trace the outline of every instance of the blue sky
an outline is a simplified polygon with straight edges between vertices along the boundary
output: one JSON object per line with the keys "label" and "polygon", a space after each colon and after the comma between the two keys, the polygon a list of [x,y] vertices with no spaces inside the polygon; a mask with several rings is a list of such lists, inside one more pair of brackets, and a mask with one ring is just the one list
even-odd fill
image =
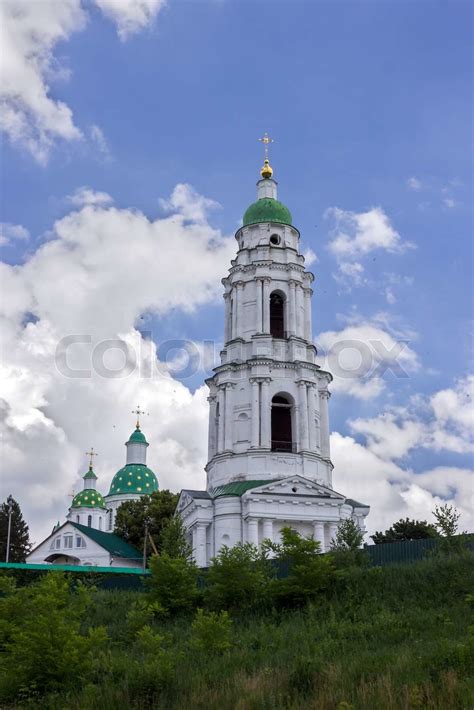
{"label": "blue sky", "polygon": [[[3,145],[2,222],[28,229],[29,239],[12,237],[2,250],[6,264],[26,264],[46,241],[57,238],[52,225],[80,207],[65,199],[83,186],[112,196],[116,208],[142,214],[151,221],[168,216],[159,199],[169,199],[176,185],[184,183],[221,206],[206,210],[206,229],[218,231],[222,239],[233,234],[248,204],[253,201],[262,153],[257,138],[267,130],[275,139],[271,154],[281,200],[290,208],[304,247],[316,253],[313,328],[316,334],[340,333],[351,324],[361,332],[369,326],[388,332],[393,339],[406,341],[413,356],[407,379],[388,376],[378,394],[357,396],[340,386],[331,400],[331,428],[400,469],[423,475],[444,466],[439,476],[424,477],[429,495],[464,503],[472,478],[445,492],[446,468],[468,471],[473,456],[465,441],[466,417],[457,420],[455,411],[469,401],[466,379],[472,370],[471,351],[472,315],[472,152],[472,8],[469,2],[358,2],[240,2],[226,0],[192,2],[143,0],[152,10],[139,26],[119,38],[121,17],[106,12],[106,2],[71,2],[75,14],[62,38],[51,42],[49,69],[39,74],[51,100],[69,107],[78,136],[58,137],[50,128],[46,157],[9,131]],[[137,310],[135,324],[151,331],[157,343],[172,338],[220,341],[223,317],[220,299],[216,296],[188,313],[177,303],[161,310],[150,303],[144,321]],[[343,212],[343,226],[378,207],[396,236],[393,249],[376,248],[344,258],[330,247],[342,229],[333,208]],[[463,443],[421,444],[422,436],[397,457],[379,449],[387,438],[374,424],[384,414],[401,428],[407,419],[418,426],[443,427],[443,435],[460,436]],[[58,411],[53,419],[54,397],[65,399],[60,386],[31,406],[51,417],[70,443],[68,466],[79,465],[79,441],[73,440]],[[51,512],[65,508],[60,498],[78,471],[61,478],[60,494],[51,500]],[[341,265],[360,263],[363,276],[341,276]],[[201,371],[183,383],[194,393],[205,376]],[[423,514],[422,502],[416,508],[393,508],[394,513]],[[34,133],[37,117],[30,107],[25,113]],[[24,503],[35,521],[39,515],[32,499]],[[44,27],[56,11],[45,2]],[[137,244],[134,234],[129,234],[129,250]],[[453,409],[442,413],[445,399]],[[354,419],[366,422],[353,428]]]}

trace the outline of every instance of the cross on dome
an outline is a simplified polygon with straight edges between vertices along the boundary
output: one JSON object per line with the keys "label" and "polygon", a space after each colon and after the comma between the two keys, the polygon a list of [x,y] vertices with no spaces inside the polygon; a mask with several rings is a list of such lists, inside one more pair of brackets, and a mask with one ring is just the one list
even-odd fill
{"label": "cross on dome", "polygon": [[140,416],[143,415],[149,415],[149,413],[141,409],[139,405],[138,404],[136,410],[132,410],[132,414],[133,413],[137,415],[136,429],[140,430]]}
{"label": "cross on dome", "polygon": [[94,456],[98,456],[98,453],[94,452],[94,448],[92,447],[91,446],[91,450],[87,452],[85,452],[86,455],[90,457],[89,468],[91,471],[93,467],[93,458]]}
{"label": "cross on dome", "polygon": [[270,137],[266,131],[264,137],[257,139],[264,144],[264,164],[260,171],[261,174],[264,179],[268,179],[272,177],[273,174],[273,170],[269,162],[269,144],[274,142],[274,139]]}

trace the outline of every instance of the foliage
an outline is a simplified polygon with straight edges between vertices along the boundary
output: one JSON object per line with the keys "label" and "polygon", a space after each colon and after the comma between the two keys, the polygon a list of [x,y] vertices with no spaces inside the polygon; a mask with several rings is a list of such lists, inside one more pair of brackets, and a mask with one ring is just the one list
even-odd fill
{"label": "foliage", "polygon": [[91,601],[90,592],[78,583],[73,593],[63,575],[51,572],[29,587],[17,588],[8,580],[4,580],[3,594],[0,598],[1,640],[2,653],[0,657],[0,699],[7,700],[20,696],[29,697],[59,688],[64,689],[76,687],[92,675],[95,655],[106,642],[106,633],[104,627],[90,628],[84,633],[80,629]]}
{"label": "foliage", "polygon": [[277,561],[281,564],[288,566],[288,576],[275,580],[274,585],[275,601],[286,606],[299,606],[315,600],[323,590],[327,590],[334,578],[334,568],[330,556],[320,554],[320,543],[312,538],[306,538],[290,527],[284,527],[281,531],[282,544],[267,542],[268,548],[273,551]]}
{"label": "foliage", "polygon": [[272,575],[272,568],[267,558],[266,551],[259,551],[256,546],[249,543],[240,543],[232,548],[223,545],[217,556],[213,558],[206,578],[206,584],[204,595],[206,605],[212,609],[226,609],[234,612],[249,609],[256,609],[264,605],[268,596],[270,583]]}
{"label": "foliage", "polygon": [[408,518],[401,519],[385,531],[385,533],[377,532],[371,536],[374,543],[378,544],[403,540],[413,540],[439,537],[436,527],[426,521],[411,520]]}
{"label": "foliage", "polygon": [[458,530],[458,522],[460,518],[460,514],[455,507],[447,504],[440,506],[436,506],[433,512],[436,522],[436,526],[440,533],[444,537],[452,537],[456,535]]}
{"label": "foliage", "polygon": [[197,569],[194,563],[184,558],[173,558],[168,553],[164,553],[159,556],[153,556],[150,560],[150,567],[151,575],[147,583],[149,599],[153,602],[157,602],[167,613],[185,612],[190,611],[195,605],[197,598]]}
{"label": "foliage", "polygon": [[123,502],[117,510],[114,532],[139,550],[143,550],[144,540],[145,522],[148,521],[148,530],[159,552],[163,549],[163,529],[167,521],[173,516],[179,496],[167,490],[155,492],[148,496],[142,496],[139,500]]}
{"label": "foliage", "polygon": [[347,518],[340,523],[337,530],[335,539],[331,540],[331,548],[342,551],[354,551],[359,550],[363,542],[363,534],[359,527],[351,518]]}
{"label": "foliage", "polygon": [[[29,528],[23,518],[20,507],[17,501],[13,499],[11,518],[10,545],[9,562],[25,562],[26,556],[30,552],[31,546],[29,538]],[[0,507],[0,561],[6,561],[6,550],[8,531],[8,520],[9,516],[8,507],[8,503],[4,502]]]}
{"label": "foliage", "polygon": [[166,520],[162,529],[162,552],[166,552],[170,557],[190,559],[192,554],[192,546],[187,542],[186,531],[182,519],[178,516],[174,516]]}
{"label": "foliage", "polygon": [[232,622],[227,611],[213,612],[207,612],[200,608],[197,612],[191,628],[190,648],[201,653],[210,654],[224,653],[230,649],[232,645],[231,640],[232,630]]}

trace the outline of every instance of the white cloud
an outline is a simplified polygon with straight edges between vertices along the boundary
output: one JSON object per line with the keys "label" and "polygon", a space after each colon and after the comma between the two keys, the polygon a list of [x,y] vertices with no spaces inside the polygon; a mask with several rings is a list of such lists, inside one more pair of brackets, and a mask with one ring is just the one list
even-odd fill
{"label": "white cloud", "polygon": [[385,291],[385,295],[387,302],[391,305],[393,305],[397,300],[392,288],[390,287],[386,287]]}
{"label": "white cloud", "polygon": [[166,5],[166,0],[94,0],[105,16],[114,21],[117,26],[117,31],[119,36],[122,41],[127,39],[131,35],[136,34],[152,23],[161,9]]}
{"label": "white cloud", "polygon": [[330,371],[334,378],[331,386],[332,390],[361,399],[371,399],[380,395],[386,386],[384,378],[388,376],[406,378],[409,373],[418,370],[419,360],[415,351],[406,342],[414,337],[413,333],[395,331],[390,325],[383,313],[371,319],[355,318],[339,331],[326,331],[319,334],[316,339],[318,351],[318,364]]}
{"label": "white cloud", "polygon": [[334,226],[330,233],[331,237],[328,243],[328,249],[336,259],[339,269],[339,273],[335,275],[336,280],[347,286],[359,286],[367,282],[362,276],[364,269],[361,260],[376,250],[381,250],[391,253],[402,253],[415,246],[410,242],[402,241],[400,235],[392,225],[389,218],[381,207],[375,207],[365,212],[358,213],[343,210],[337,207],[332,207],[326,211],[325,216],[334,219]]}
{"label": "white cloud", "polygon": [[414,191],[419,191],[421,190],[423,186],[421,181],[417,178],[413,176],[409,178],[408,177],[407,184],[408,188]]}
{"label": "white cloud", "polygon": [[102,157],[107,159],[111,157],[110,150],[107,141],[103,132],[101,128],[96,125],[92,125],[89,130],[89,134],[91,139],[95,145],[98,149]]}
{"label": "white cloud", "polygon": [[24,226],[5,222],[0,222],[0,246],[4,246],[8,244],[13,240],[28,240],[30,236],[28,230]]}
{"label": "white cloud", "polygon": [[[211,228],[198,211],[194,222],[189,219],[200,196],[190,187],[190,205],[180,200],[181,213],[152,221],[139,211],[91,203],[55,222],[52,239],[40,246],[21,267],[2,264],[2,284],[9,298],[0,299],[0,314],[4,353],[1,397],[5,446],[3,456],[2,489],[19,499],[37,541],[57,518],[63,519],[68,503],[67,493],[82,485],[78,474],[84,471],[86,448],[93,444],[100,454],[96,467],[101,491],[106,491],[113,473],[124,464],[124,443],[133,425],[130,411],[138,401],[151,415],[146,422],[146,432],[150,442],[150,465],[157,473],[162,488],[198,487],[204,484],[208,410],[205,387],[192,394],[184,385],[170,376],[169,368],[157,362],[156,345],[140,334],[135,326],[142,313],[170,314],[178,309],[190,311],[221,297],[220,280],[236,250],[233,241]],[[101,358],[98,349],[106,339],[125,341],[130,371],[122,378],[100,375]],[[89,376],[73,377],[63,375],[61,361],[54,357],[59,340],[74,333],[90,336],[91,343],[71,345],[67,353],[70,368],[92,370]],[[124,353],[110,348],[103,357],[109,368],[120,368]],[[91,366],[95,347],[95,367]]]}
{"label": "white cloud", "polygon": [[185,183],[181,183],[176,185],[169,199],[160,199],[159,202],[161,208],[166,212],[177,212],[182,215],[184,219],[196,222],[205,222],[209,211],[220,207],[219,203],[213,200],[198,194],[191,185]]}
{"label": "white cloud", "polygon": [[76,189],[73,194],[68,196],[65,200],[70,204],[80,207],[87,205],[107,205],[113,202],[113,198],[107,193],[99,191],[95,191],[88,187],[84,186]]}
{"label": "white cloud", "polygon": [[456,208],[458,204],[457,201],[452,198],[443,198],[443,203],[446,208],[451,209]]}
{"label": "white cloud", "polygon": [[315,252],[309,246],[303,253],[303,254],[305,261],[305,266],[308,267],[315,263],[318,263],[319,260]]}
{"label": "white cloud", "polygon": [[[45,164],[48,160],[52,147],[59,141],[77,141],[84,138],[83,132],[75,123],[72,110],[65,102],[51,97],[51,87],[54,82],[69,80],[71,73],[70,69],[59,61],[54,53],[58,43],[67,41],[73,33],[84,29],[89,18],[80,0],[1,0],[0,5],[0,41],[2,48],[0,55],[1,86],[0,91],[0,127],[7,135],[11,143],[29,152],[38,163]],[[152,22],[164,4],[163,0],[95,0],[101,11],[116,23],[119,36],[122,40],[143,29]],[[90,137],[103,155],[108,155],[107,143],[99,126],[91,126]]]}

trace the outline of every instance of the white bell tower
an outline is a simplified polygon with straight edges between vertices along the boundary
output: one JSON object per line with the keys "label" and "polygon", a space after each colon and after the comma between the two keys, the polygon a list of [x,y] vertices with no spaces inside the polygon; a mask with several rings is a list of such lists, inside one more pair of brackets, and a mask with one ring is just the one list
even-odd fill
{"label": "white bell tower", "polygon": [[311,305],[313,274],[305,269],[304,259],[299,250],[300,234],[292,224],[290,211],[277,200],[277,185],[267,158],[257,185],[257,201],[246,211],[242,226],[236,233],[238,252],[223,283],[225,290],[225,336],[220,365],[215,368],[213,377],[207,380],[210,391],[209,436],[207,474],[207,490],[233,481],[275,479],[295,473],[332,487],[332,467],[329,448],[328,387],[332,377],[315,363],[316,349],[312,341]]}

